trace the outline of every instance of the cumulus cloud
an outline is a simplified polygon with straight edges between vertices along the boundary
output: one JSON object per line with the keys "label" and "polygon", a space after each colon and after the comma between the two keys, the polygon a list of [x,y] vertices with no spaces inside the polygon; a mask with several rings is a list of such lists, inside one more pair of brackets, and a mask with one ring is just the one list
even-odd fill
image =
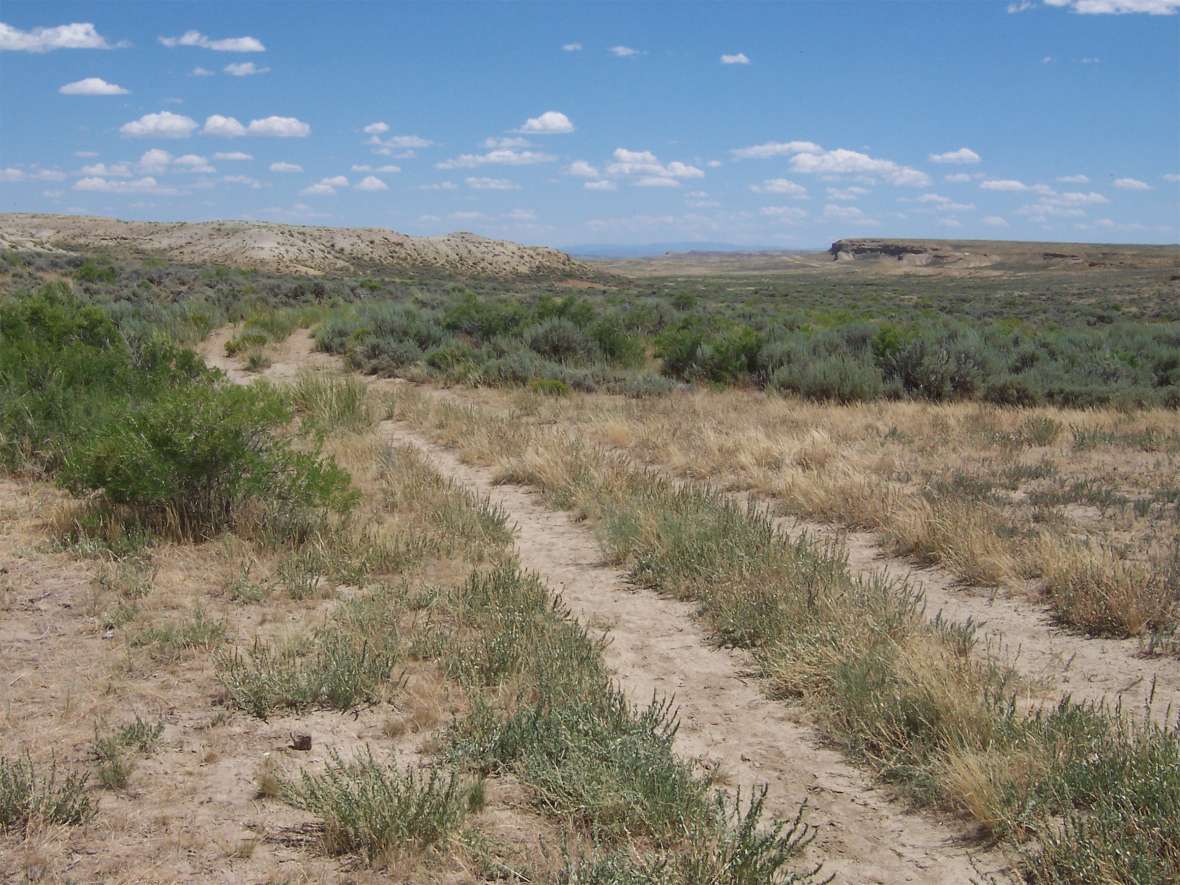
{"label": "cumulus cloud", "polygon": [[840,201],[852,201],[870,192],[867,188],[856,186],[850,186],[846,188],[835,188],[829,187],[826,192],[829,199]]}
{"label": "cumulus cloud", "polygon": [[298,164],[282,161],[277,161],[270,164],[269,171],[276,173],[298,173],[303,171],[303,167]]}
{"label": "cumulus cloud", "polygon": [[836,175],[855,175],[882,179],[895,186],[927,187],[930,182],[929,176],[919,170],[887,160],[875,158],[860,152],[843,149],[836,149],[817,153],[811,152],[794,154],[790,160],[791,168],[801,173]]}
{"label": "cumulus cloud", "polygon": [[1090,181],[1089,177],[1083,174],[1061,176],[1056,179],[1059,183],[1079,184],[1088,184]]}
{"label": "cumulus cloud", "polygon": [[18,167],[8,167],[0,170],[0,181],[9,182],[38,181],[61,181],[67,176],[59,170],[38,168],[27,169]]}
{"label": "cumulus cloud", "polygon": [[1065,7],[1078,14],[1128,14],[1173,15],[1180,9],[1180,0],[1045,0],[1045,5],[1053,7]]}
{"label": "cumulus cloud", "polygon": [[208,117],[202,129],[202,135],[231,138],[247,136],[288,138],[305,137],[310,134],[311,128],[308,124],[293,117],[272,116],[250,121],[249,125],[244,125],[235,118],[216,114]]}
{"label": "cumulus cloud", "polygon": [[1036,4],[1033,0],[1016,0],[1016,2],[1009,3],[1006,11],[1010,14],[1018,14],[1035,8]]}
{"label": "cumulus cloud", "polygon": [[519,190],[519,185],[509,179],[486,177],[467,177],[465,180],[466,185],[470,188],[478,190],[497,190],[501,191],[510,190]]}
{"label": "cumulus cloud", "polygon": [[955,212],[971,210],[975,208],[975,204],[971,203],[959,203],[946,196],[934,193],[926,193],[917,198],[915,202],[929,206],[939,212]]}
{"label": "cumulus cloud", "polygon": [[618,58],[624,58],[633,57],[641,54],[639,50],[623,45],[616,45],[608,48],[608,52]]}
{"label": "cumulus cloud", "polygon": [[373,153],[386,156],[413,157],[413,150],[431,146],[434,142],[416,135],[395,135],[384,139],[373,133],[366,143],[372,146]]}
{"label": "cumulus cloud", "polygon": [[520,166],[551,162],[555,160],[554,156],[530,150],[502,149],[495,149],[483,154],[465,154],[437,163],[436,168],[444,170],[448,169],[471,168],[487,165],[497,165]]}
{"label": "cumulus cloud", "polygon": [[762,207],[759,211],[762,216],[773,218],[781,222],[789,224],[795,224],[800,222],[806,218],[807,214],[806,210],[796,207],[778,206]]}
{"label": "cumulus cloud", "polygon": [[65,84],[58,89],[59,93],[66,95],[95,96],[128,95],[128,90],[120,86],[108,82],[99,77],[90,77]]}
{"label": "cumulus cloud", "polygon": [[518,131],[523,133],[536,134],[567,134],[573,132],[575,127],[565,114],[557,111],[547,111],[536,117],[528,118]]}
{"label": "cumulus cloud", "polygon": [[253,62],[241,62],[226,65],[223,70],[227,75],[238,77],[243,77],[264,74],[272,70],[268,67],[259,67]]}
{"label": "cumulus cloud", "polygon": [[730,150],[731,155],[737,159],[767,159],[793,155],[799,153],[820,153],[824,150],[817,144],[807,141],[792,141],[788,142],[771,142]]}
{"label": "cumulus cloud", "polygon": [[248,134],[254,136],[288,138],[300,138],[308,136],[312,130],[308,124],[293,117],[270,116],[260,119],[251,120],[247,128]]}
{"label": "cumulus cloud", "polygon": [[636,151],[618,147],[612,154],[614,162],[607,166],[606,173],[611,176],[620,177],[637,177],[636,185],[647,187],[674,187],[683,179],[696,179],[703,178],[705,173],[697,167],[678,161],[673,161],[664,165],[651,151]]}
{"label": "cumulus cloud", "polygon": [[1137,179],[1127,177],[1114,180],[1114,186],[1119,189],[1139,191],[1146,191],[1152,189],[1147,183]]}
{"label": "cumulus cloud", "polygon": [[344,176],[325,177],[318,182],[303,189],[300,193],[305,195],[318,196],[330,196],[336,193],[338,188],[346,188],[350,185],[348,179]]}
{"label": "cumulus cloud", "polygon": [[722,54],[720,57],[720,62],[725,65],[749,65],[751,61],[742,51],[734,54]]}
{"label": "cumulus cloud", "polygon": [[494,136],[488,136],[482,143],[483,147],[490,149],[526,147],[530,146],[530,142],[526,139],[521,137],[511,136],[500,137]]}
{"label": "cumulus cloud", "polygon": [[808,199],[808,192],[806,188],[794,182],[784,178],[775,178],[766,180],[759,184],[751,185],[750,190],[757,193],[786,195],[800,199]]}
{"label": "cumulus cloud", "polygon": [[1018,180],[1006,179],[988,179],[981,182],[980,187],[985,190],[1007,192],[1021,192],[1029,189],[1027,185]]}
{"label": "cumulus cloud", "polygon": [[253,159],[252,155],[242,152],[218,152],[214,154],[214,160],[225,161],[248,161]]}
{"label": "cumulus cloud", "polygon": [[110,49],[115,48],[97,31],[92,23],[73,23],[52,27],[39,27],[23,31],[0,21],[0,51],[17,51],[40,53],[61,49]]}
{"label": "cumulus cloud", "polygon": [[159,37],[159,42],[168,48],[183,47],[196,47],[223,52],[237,52],[248,53],[265,51],[265,46],[256,37],[248,36],[213,39],[195,30],[191,30],[178,37]]}
{"label": "cumulus cloud", "polygon": [[196,173],[212,173],[216,171],[209,163],[205,157],[194,154],[186,154],[175,158],[167,151],[154,147],[143,154],[137,164],[141,172],[153,174],[159,174],[170,171]]}
{"label": "cumulus cloud", "polygon": [[457,189],[458,187],[454,182],[448,181],[439,182],[425,185],[419,185],[418,190],[439,191],[452,191]]}
{"label": "cumulus cloud", "polygon": [[100,177],[107,178],[130,177],[132,174],[130,163],[115,163],[111,164],[99,163],[83,166],[80,171],[82,176],[89,177]]}
{"label": "cumulus cloud", "polygon": [[599,178],[600,174],[597,168],[588,162],[583,160],[576,160],[568,165],[565,169],[566,174],[577,177],[588,178]]}
{"label": "cumulus cloud", "polygon": [[978,164],[982,158],[978,153],[967,147],[961,147],[956,150],[930,154],[928,158],[930,162],[941,164],[968,165]]}
{"label": "cumulus cloud", "polygon": [[194,173],[212,173],[216,171],[209,163],[205,157],[194,154],[188,154],[175,158],[172,162],[173,168],[182,171]]}
{"label": "cumulus cloud", "polygon": [[985,216],[982,220],[983,224],[991,227],[1004,228],[1009,226],[1007,220],[999,216],[991,215],[989,216]]}
{"label": "cumulus cloud", "polygon": [[388,191],[388,186],[382,180],[369,174],[355,185],[355,189],[360,191],[373,192]]}
{"label": "cumulus cloud", "polygon": [[163,195],[179,193],[177,190],[160,186],[156,179],[150,175],[138,179],[128,180],[112,180],[100,177],[88,177],[80,179],[74,183],[73,190],[116,194],[123,193],[132,193],[136,194],[149,193]]}
{"label": "cumulus cloud", "polygon": [[124,136],[135,137],[185,138],[190,136],[199,125],[189,117],[166,111],[146,114],[137,120],[129,122],[120,127],[120,131]]}
{"label": "cumulus cloud", "polygon": [[952,173],[944,176],[944,181],[952,183],[964,183],[972,181],[972,174],[963,172],[964,173]]}
{"label": "cumulus cloud", "polygon": [[575,52],[583,50],[583,45],[579,42],[571,42],[562,45],[562,50],[566,52]]}
{"label": "cumulus cloud", "polygon": [[366,134],[375,135],[382,135],[390,130],[390,126],[386,123],[382,121],[377,121],[364,126],[362,131]]}
{"label": "cumulus cloud", "polygon": [[215,72],[200,66],[196,66],[192,71],[190,75],[198,77],[204,77],[215,76]]}
{"label": "cumulus cloud", "polygon": [[860,208],[828,203],[824,208],[823,214],[825,219],[841,221],[858,225],[871,226],[880,223],[875,219],[869,217]]}
{"label": "cumulus cloud", "polygon": [[1167,182],[1172,183],[1180,183],[1180,173],[1168,173],[1163,175],[1163,179]]}
{"label": "cumulus cloud", "polygon": [[398,173],[402,171],[400,166],[389,164],[374,167],[368,164],[353,164],[350,171],[368,173],[372,172],[389,173]]}
{"label": "cumulus cloud", "polygon": [[613,191],[617,190],[617,186],[613,181],[607,180],[591,180],[585,182],[583,186],[585,190],[600,191]]}
{"label": "cumulus cloud", "polygon": [[222,177],[222,181],[231,184],[238,184],[249,188],[255,190],[261,189],[263,186],[261,182],[251,176],[241,175],[227,175]]}

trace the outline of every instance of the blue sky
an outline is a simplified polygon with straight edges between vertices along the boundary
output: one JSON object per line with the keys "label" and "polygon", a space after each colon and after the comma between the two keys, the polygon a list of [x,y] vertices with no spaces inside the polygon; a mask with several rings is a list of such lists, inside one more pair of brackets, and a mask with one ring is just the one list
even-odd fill
{"label": "blue sky", "polygon": [[65,3],[6,0],[0,13],[0,204],[4,211],[80,212],[150,220],[258,219],[313,224],[387,227],[419,235],[461,230],[551,245],[706,241],[790,248],[820,246],[845,235],[1146,242],[1180,241],[1180,0],[950,0],[923,2],[640,3],[107,2]]}

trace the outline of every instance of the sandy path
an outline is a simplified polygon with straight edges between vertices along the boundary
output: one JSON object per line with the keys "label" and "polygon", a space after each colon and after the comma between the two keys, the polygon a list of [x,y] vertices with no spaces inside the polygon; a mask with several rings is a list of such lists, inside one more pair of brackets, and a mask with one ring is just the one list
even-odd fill
{"label": "sandy path", "polygon": [[[931,818],[901,811],[888,795],[834,750],[824,747],[817,732],[791,721],[789,707],[763,696],[756,681],[746,679],[753,666],[746,654],[714,648],[693,616],[693,606],[628,587],[624,574],[603,564],[600,548],[592,532],[563,513],[548,510],[533,491],[520,486],[494,484],[491,471],[464,465],[451,451],[432,443],[404,425],[386,421],[389,442],[419,448],[441,472],[503,507],[516,525],[517,552],[523,566],[540,574],[584,623],[610,630],[605,658],[626,694],[637,704],[647,704],[654,694],[674,696],[683,723],[677,736],[677,751],[719,767],[731,785],[769,784],[768,809],[778,816],[790,816],[805,797],[812,808],[810,820],[821,828],[813,852],[841,882],[967,882],[975,873],[954,828]],[[979,858],[983,868],[994,868],[996,857]]]}

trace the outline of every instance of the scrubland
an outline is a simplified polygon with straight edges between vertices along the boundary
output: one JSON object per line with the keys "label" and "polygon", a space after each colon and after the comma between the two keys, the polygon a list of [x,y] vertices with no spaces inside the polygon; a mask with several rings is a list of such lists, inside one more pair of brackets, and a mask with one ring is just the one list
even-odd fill
{"label": "scrubland", "polygon": [[845,532],[867,531],[885,561],[942,569],[967,593],[1019,599],[1048,614],[1042,634],[1079,647],[1116,636],[1130,665],[1177,667],[1180,319],[1158,273],[1116,278],[1126,295],[1110,302],[1046,281],[956,284],[966,293],[936,310],[932,281],[893,278],[840,293],[822,280],[644,281],[573,297],[559,287],[374,279],[296,281],[254,273],[9,254],[0,310],[0,615],[10,674],[0,685],[0,857],[26,879],[323,879],[438,881],[741,883],[824,880],[826,859],[801,791],[776,821],[760,783],[732,783],[723,769],[679,751],[676,697],[631,698],[604,657],[611,626],[575,619],[548,576],[525,571],[516,555],[514,514],[433,462],[427,441],[448,447],[489,480],[534,489],[547,509],[572,513],[633,592],[686,601],[712,643],[744,654],[761,690],[883,785],[899,814],[934,822],[989,863],[979,876],[1051,882],[1170,881],[1180,876],[1180,738],[1168,694],[1145,682],[1122,695],[1138,704],[1069,697],[1029,672],[951,605],[933,613],[918,581],[897,572],[849,567]]}

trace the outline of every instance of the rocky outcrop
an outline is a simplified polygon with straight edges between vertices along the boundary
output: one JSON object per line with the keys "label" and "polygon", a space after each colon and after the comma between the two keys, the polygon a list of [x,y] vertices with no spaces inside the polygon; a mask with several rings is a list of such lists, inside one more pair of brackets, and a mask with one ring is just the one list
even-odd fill
{"label": "rocky outcrop", "polygon": [[491,239],[465,232],[419,238],[380,228],[335,228],[238,221],[191,223],[132,222],[100,217],[24,214],[0,214],[0,247],[32,249],[101,248],[116,254],[156,255],[184,263],[209,263],[295,274],[358,273],[371,269],[400,269],[411,272],[470,277],[584,279],[600,277],[601,273],[557,250]]}

